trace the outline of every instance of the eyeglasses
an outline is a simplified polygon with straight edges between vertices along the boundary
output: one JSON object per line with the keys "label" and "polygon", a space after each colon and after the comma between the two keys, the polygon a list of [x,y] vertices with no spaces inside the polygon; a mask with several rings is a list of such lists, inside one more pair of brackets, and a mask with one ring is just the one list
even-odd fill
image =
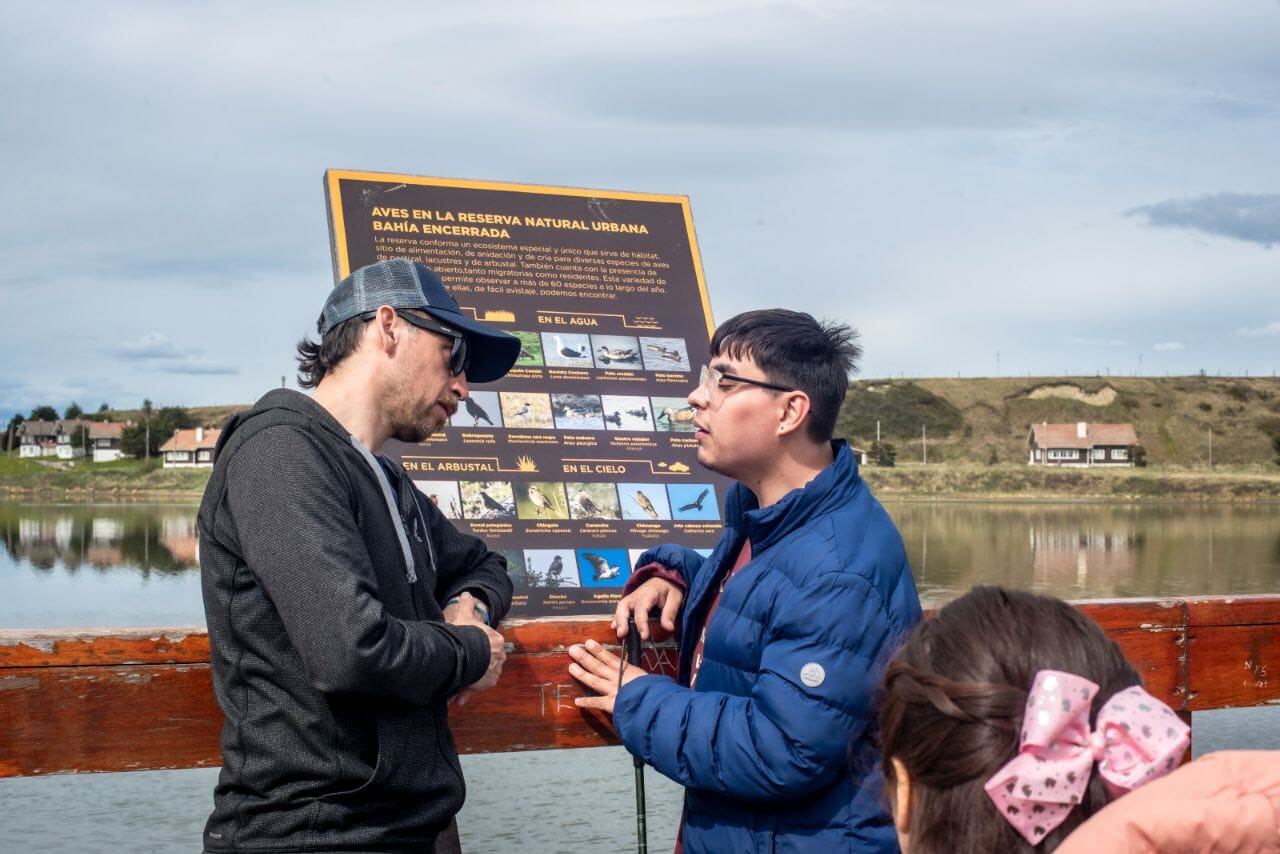
{"label": "eyeglasses", "polygon": [[[469,360],[469,348],[467,339],[461,332],[426,317],[396,310],[396,314],[408,323],[422,329],[446,336],[451,339],[452,345],[449,361],[449,368],[451,375],[458,376],[466,370]],[[376,311],[363,314],[361,319],[370,320],[376,315]]]}
{"label": "eyeglasses", "polygon": [[703,365],[700,371],[698,388],[707,399],[714,399],[720,390],[719,386],[722,381],[730,381],[754,386],[780,392],[790,392],[794,389],[758,380],[751,379],[725,373],[707,365]]}

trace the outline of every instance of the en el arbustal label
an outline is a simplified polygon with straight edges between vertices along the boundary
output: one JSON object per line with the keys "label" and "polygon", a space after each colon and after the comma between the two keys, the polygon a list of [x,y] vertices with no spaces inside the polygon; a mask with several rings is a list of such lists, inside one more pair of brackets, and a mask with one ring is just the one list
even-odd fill
{"label": "en el arbustal label", "polygon": [[407,258],[424,262],[438,272],[465,312],[521,338],[522,351],[514,369],[499,382],[475,386],[448,426],[420,446],[389,442],[386,452],[400,461],[417,486],[448,518],[506,556],[517,592],[512,616],[610,613],[643,550],[663,542],[679,543],[706,552],[718,538],[726,480],[698,466],[687,397],[706,358],[712,324],[687,197],[479,182],[330,170],[325,179],[336,278],[380,259]]}

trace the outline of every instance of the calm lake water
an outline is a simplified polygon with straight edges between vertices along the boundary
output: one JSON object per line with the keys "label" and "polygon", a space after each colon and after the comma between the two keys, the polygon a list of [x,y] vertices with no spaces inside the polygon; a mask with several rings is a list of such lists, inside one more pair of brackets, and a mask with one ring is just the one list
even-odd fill
{"label": "calm lake water", "polygon": [[[979,582],[990,582],[1072,598],[1259,593],[1280,591],[1280,504],[1228,505],[885,502],[901,531],[922,598],[941,602]],[[193,505],[22,505],[0,502],[0,628],[203,624]]]}
{"label": "calm lake water", "polygon": [[[939,603],[978,582],[993,582],[1074,599],[1280,592],[1280,505],[961,504],[933,502],[885,502],[903,535],[922,597]],[[22,505],[0,502],[0,628],[203,625],[192,505]],[[459,822],[467,851],[634,851],[634,808],[631,761],[619,747],[464,757],[470,796]],[[217,771],[199,770],[0,780],[0,851],[196,851]],[[1244,746],[1280,748],[1280,708],[1196,714],[1194,752]],[[679,788],[651,770],[647,774],[651,847],[670,851],[680,810]]]}

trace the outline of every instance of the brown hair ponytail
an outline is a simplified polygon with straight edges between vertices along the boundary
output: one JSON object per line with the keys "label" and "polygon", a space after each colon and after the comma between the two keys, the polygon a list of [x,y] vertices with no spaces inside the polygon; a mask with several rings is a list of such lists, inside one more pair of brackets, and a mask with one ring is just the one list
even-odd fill
{"label": "brown hair ponytail", "polygon": [[1045,668],[1077,674],[1100,685],[1091,710],[1091,722],[1108,697],[1142,680],[1114,643],[1097,625],[1057,598],[981,585],[943,608],[934,619],[918,625],[887,668],[879,720],[883,770],[890,792],[893,788],[895,758],[905,765],[912,787],[909,827],[912,852],[1052,851],[1078,825],[1113,798],[1095,774],[1080,805],[1036,847],[1030,846],[998,812],[983,788],[988,779],[1017,753],[1024,709],[1034,674]]}

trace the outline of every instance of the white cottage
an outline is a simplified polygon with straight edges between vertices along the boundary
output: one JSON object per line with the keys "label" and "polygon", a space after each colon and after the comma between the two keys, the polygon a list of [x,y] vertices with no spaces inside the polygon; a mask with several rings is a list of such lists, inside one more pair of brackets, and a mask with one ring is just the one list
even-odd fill
{"label": "white cottage", "polygon": [[19,458],[57,457],[58,453],[58,421],[25,421],[19,427]]}
{"label": "white cottage", "polygon": [[175,431],[174,435],[159,448],[163,458],[164,468],[177,467],[213,467],[213,452],[221,433],[221,429],[209,429],[198,427],[189,429],[180,429]]}

